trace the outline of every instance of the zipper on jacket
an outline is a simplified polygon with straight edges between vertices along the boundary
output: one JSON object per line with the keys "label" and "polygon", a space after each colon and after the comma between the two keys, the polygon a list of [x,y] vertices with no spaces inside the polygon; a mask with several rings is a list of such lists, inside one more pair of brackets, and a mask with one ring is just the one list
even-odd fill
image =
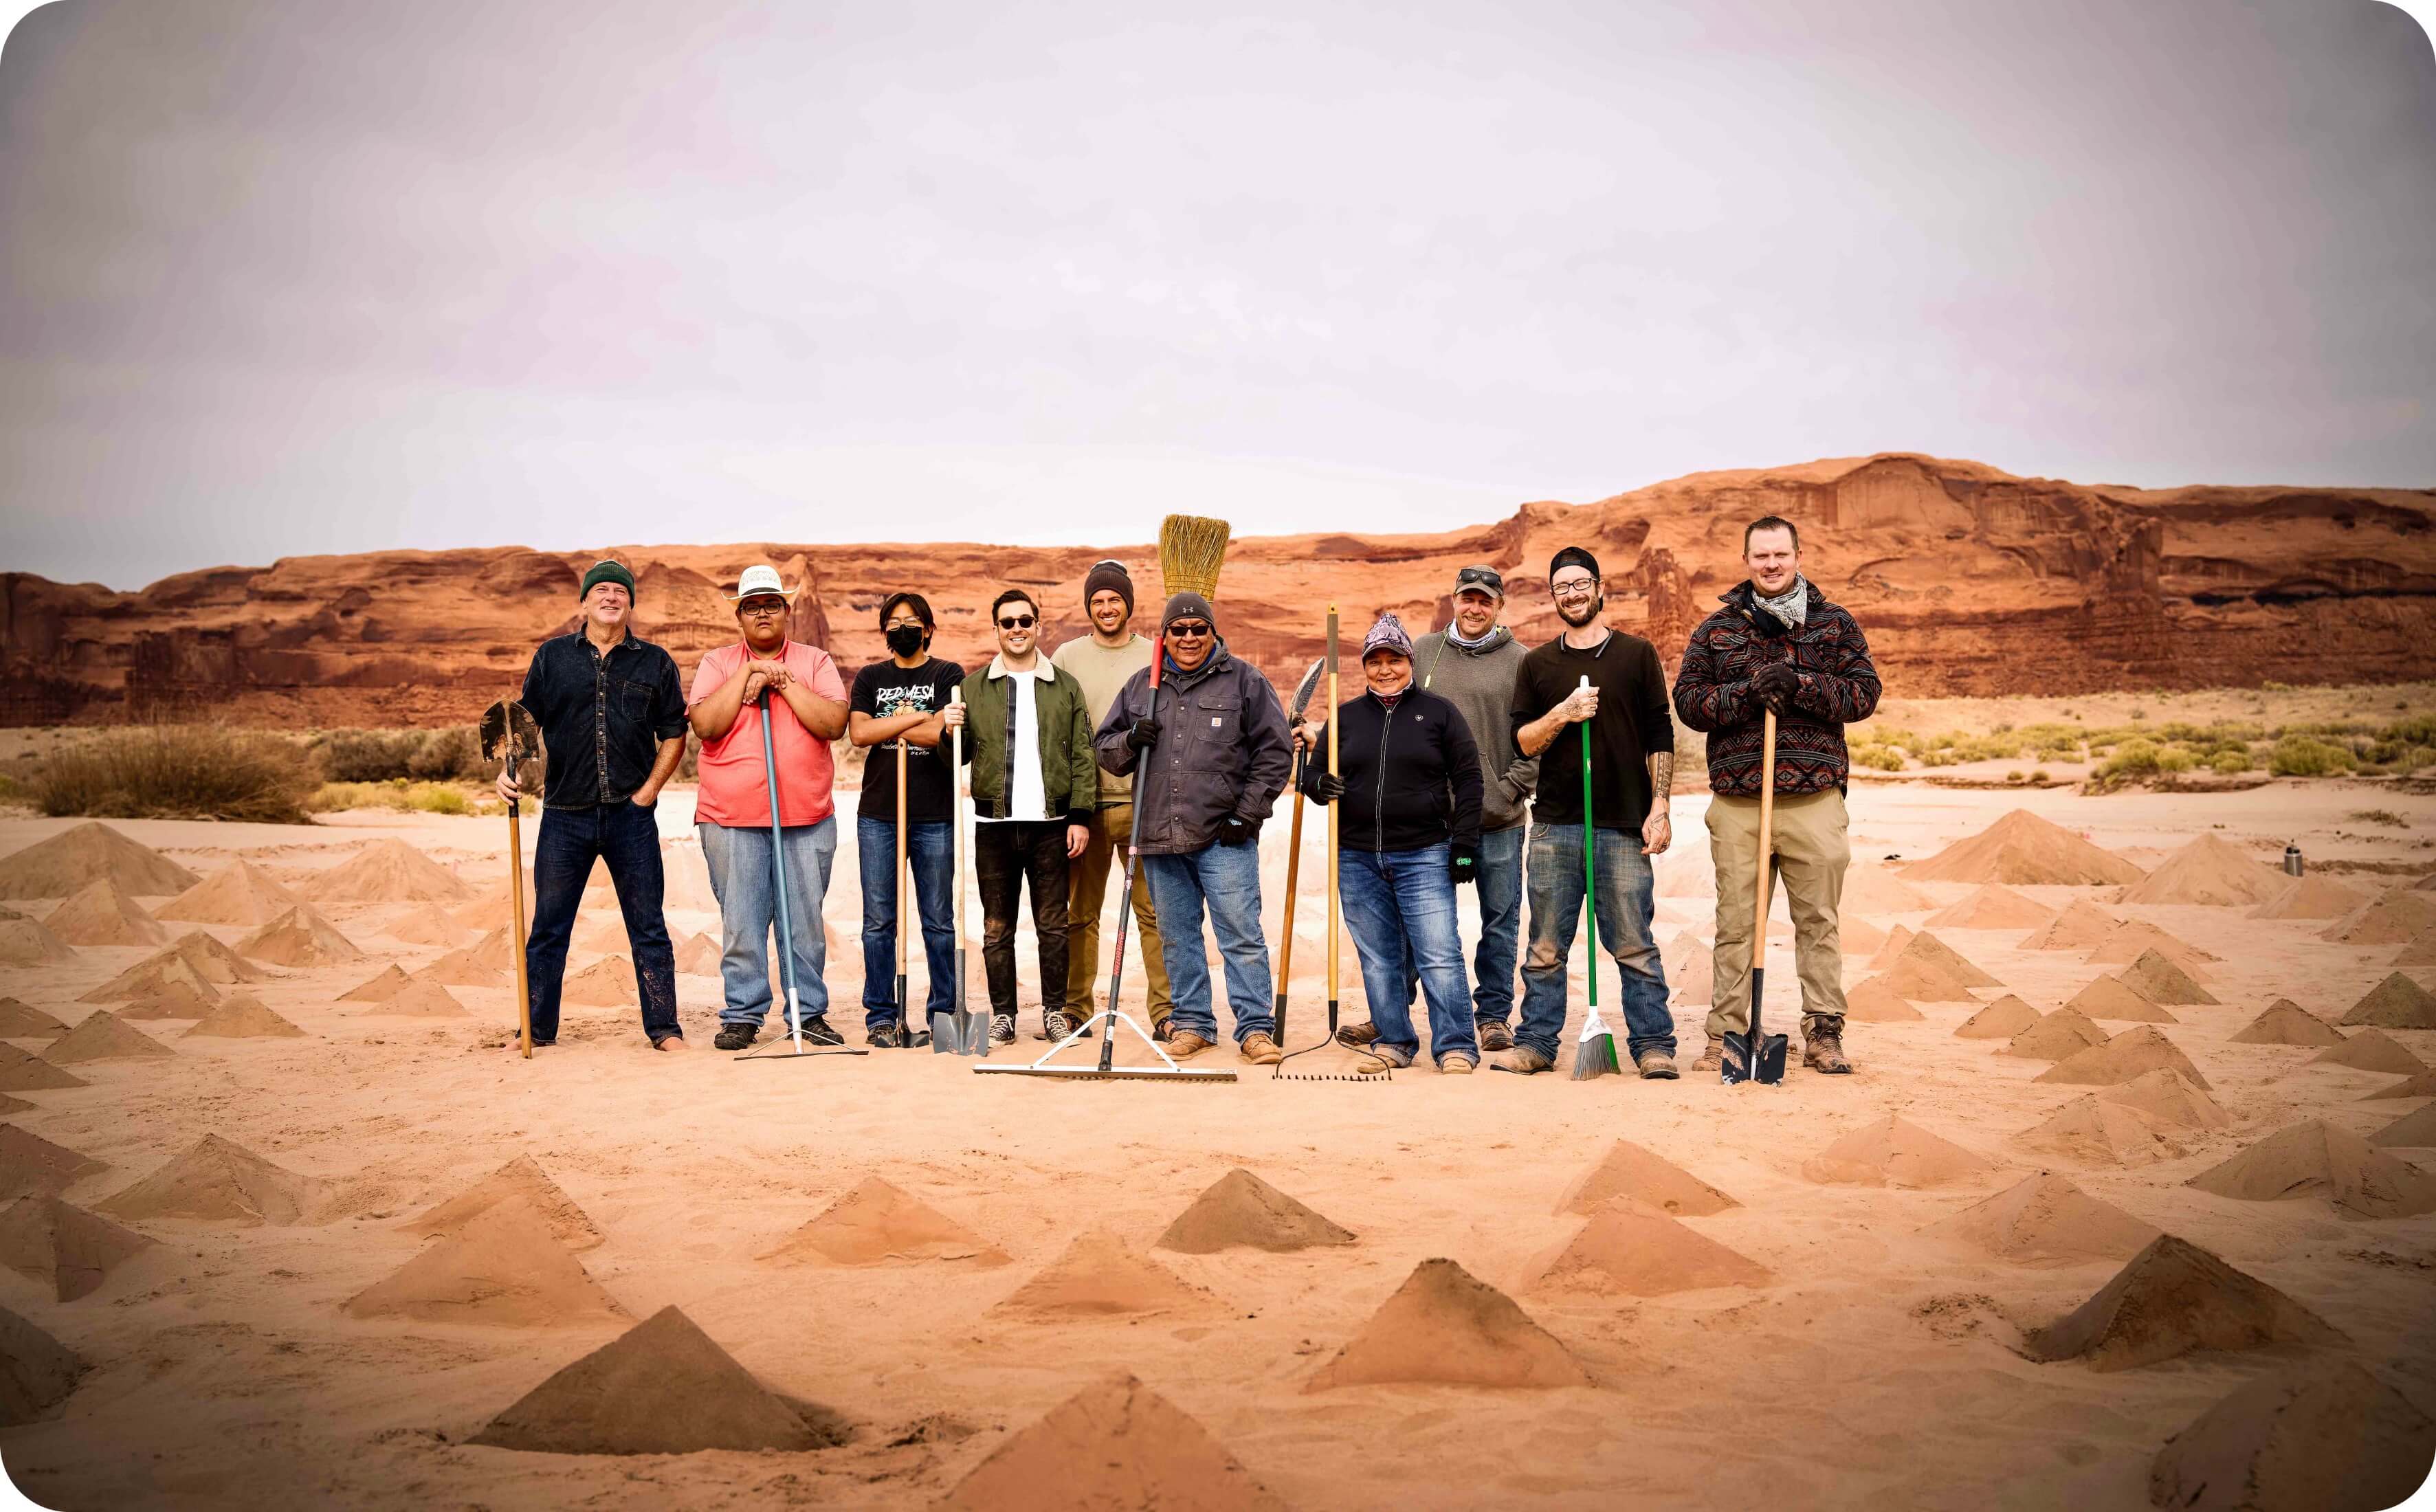
{"label": "zipper on jacket", "polygon": [[1374,853],[1383,855],[1383,802],[1387,773],[1386,753],[1392,732],[1394,709],[1383,706],[1383,701],[1380,701],[1383,707],[1383,721],[1374,794]]}

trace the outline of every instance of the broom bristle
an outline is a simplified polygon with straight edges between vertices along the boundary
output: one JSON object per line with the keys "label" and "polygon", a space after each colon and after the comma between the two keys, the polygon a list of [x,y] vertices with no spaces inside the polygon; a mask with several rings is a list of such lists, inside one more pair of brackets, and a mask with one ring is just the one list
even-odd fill
{"label": "broom bristle", "polygon": [[1593,1005],[1577,1041],[1575,1057],[1572,1071],[1572,1080],[1586,1080],[1608,1074],[1621,1074],[1621,1063],[1613,1037]]}
{"label": "broom bristle", "polygon": [[1169,598],[1180,592],[1193,592],[1212,599],[1231,532],[1228,523],[1220,519],[1171,514],[1160,523],[1159,556],[1165,593]]}

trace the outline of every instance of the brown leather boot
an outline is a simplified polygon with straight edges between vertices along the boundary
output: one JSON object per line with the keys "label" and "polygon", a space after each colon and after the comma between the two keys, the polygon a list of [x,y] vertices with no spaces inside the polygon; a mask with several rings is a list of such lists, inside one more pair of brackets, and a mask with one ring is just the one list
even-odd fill
{"label": "brown leather boot", "polygon": [[1840,1043],[1841,1022],[1822,1018],[1804,1025],[1803,1065],[1805,1069],[1824,1074],[1850,1075],[1854,1068],[1843,1053]]}

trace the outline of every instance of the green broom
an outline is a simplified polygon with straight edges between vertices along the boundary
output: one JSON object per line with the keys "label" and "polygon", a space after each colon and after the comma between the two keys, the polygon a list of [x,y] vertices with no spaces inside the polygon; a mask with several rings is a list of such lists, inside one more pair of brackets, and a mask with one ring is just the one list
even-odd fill
{"label": "green broom", "polygon": [[[1588,1014],[1579,1034],[1572,1074],[1574,1080],[1586,1080],[1622,1071],[1613,1036],[1599,1015],[1596,991],[1598,939],[1596,917],[1595,850],[1589,722],[1585,721],[1578,725],[1581,738],[1582,819],[1585,862],[1585,900],[1588,939]],[[1588,689],[1589,678],[1584,674],[1579,687]]]}

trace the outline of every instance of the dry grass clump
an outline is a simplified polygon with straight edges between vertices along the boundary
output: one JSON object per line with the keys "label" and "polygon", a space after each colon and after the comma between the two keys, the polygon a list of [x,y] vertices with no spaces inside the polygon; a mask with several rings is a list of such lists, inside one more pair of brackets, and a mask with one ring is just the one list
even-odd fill
{"label": "dry grass clump", "polygon": [[47,756],[34,765],[25,784],[28,800],[44,815],[110,818],[199,818],[264,823],[308,823],[306,804],[321,780],[309,753],[294,740],[263,732],[234,731],[210,724],[125,728]]}

